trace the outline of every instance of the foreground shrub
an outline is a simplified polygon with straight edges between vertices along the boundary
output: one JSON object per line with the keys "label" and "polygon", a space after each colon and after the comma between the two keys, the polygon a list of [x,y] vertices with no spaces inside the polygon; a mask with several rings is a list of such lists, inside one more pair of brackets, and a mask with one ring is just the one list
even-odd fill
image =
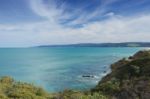
{"label": "foreground shrub", "polygon": [[0,99],[106,99],[108,98],[100,93],[96,93],[90,94],[90,92],[86,93],[86,94],[83,92],[70,90],[66,90],[62,92],[53,94],[51,94],[47,92],[43,89],[39,87],[35,87],[34,85],[26,83],[20,82],[16,82],[11,78],[7,76],[6,77],[2,77],[0,80]]}
{"label": "foreground shrub", "polygon": [[82,92],[70,90],[66,90],[56,95],[53,99],[109,99],[107,97],[100,93],[92,93],[94,94],[88,93],[86,94]]}
{"label": "foreground shrub", "polygon": [[120,87],[118,86],[120,86],[120,82],[119,82],[115,80],[112,80],[98,85],[93,89],[90,91],[94,92],[92,93],[100,91],[104,93],[104,94],[108,94],[111,95],[119,91],[120,91]]}
{"label": "foreground shrub", "polygon": [[11,78],[7,76],[6,77],[2,77],[0,80],[0,99],[51,99],[51,95],[45,91],[43,91],[45,90],[39,87],[35,87],[34,85],[20,82],[16,82]]}

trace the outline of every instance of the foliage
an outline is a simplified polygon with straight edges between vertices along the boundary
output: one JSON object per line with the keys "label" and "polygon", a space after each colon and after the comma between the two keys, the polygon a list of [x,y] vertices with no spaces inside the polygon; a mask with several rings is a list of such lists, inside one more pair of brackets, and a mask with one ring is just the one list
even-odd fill
{"label": "foliage", "polygon": [[56,95],[54,99],[108,99],[106,96],[101,93],[95,93],[91,94],[91,93],[86,94],[82,92],[70,90],[67,90],[63,91],[63,92]]}
{"label": "foliage", "polygon": [[35,87],[34,85],[26,83],[21,82],[17,82],[15,81],[11,78],[7,76],[6,77],[2,77],[0,80],[0,99],[107,99],[107,97],[99,93],[89,94],[91,93],[86,94],[83,92],[76,91],[70,90],[66,90],[62,92],[53,94],[51,94],[47,92],[43,89],[39,87]]}
{"label": "foliage", "polygon": [[11,78],[7,76],[6,77],[2,77],[0,80],[0,99],[48,99],[52,98],[50,97],[51,95],[49,94],[41,88],[37,87],[36,87],[33,85],[25,83],[17,82],[16,82]]}
{"label": "foliage", "polygon": [[102,84],[96,86],[95,88],[90,91],[95,92],[96,92],[100,91],[105,94],[110,95],[116,94],[115,93],[120,91],[120,82],[119,82],[115,80],[110,80],[112,81],[108,81],[104,83],[100,83]]}
{"label": "foliage", "polygon": [[149,94],[150,90],[150,51],[139,51],[134,55],[128,58],[125,58],[111,65],[112,72],[104,77],[98,84],[98,85],[90,91],[94,92],[98,92],[100,91],[104,94],[111,97],[115,97],[115,99],[149,99],[150,93]]}

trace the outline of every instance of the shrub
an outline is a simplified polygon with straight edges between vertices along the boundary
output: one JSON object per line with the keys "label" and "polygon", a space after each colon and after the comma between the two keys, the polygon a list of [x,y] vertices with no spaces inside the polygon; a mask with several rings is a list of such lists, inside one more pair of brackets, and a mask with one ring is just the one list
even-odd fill
{"label": "shrub", "polygon": [[110,80],[112,81],[108,81],[97,86],[96,87],[94,90],[99,91],[101,91],[106,94],[113,94],[119,91],[120,91],[120,86],[119,88],[120,83],[118,81],[114,81]]}

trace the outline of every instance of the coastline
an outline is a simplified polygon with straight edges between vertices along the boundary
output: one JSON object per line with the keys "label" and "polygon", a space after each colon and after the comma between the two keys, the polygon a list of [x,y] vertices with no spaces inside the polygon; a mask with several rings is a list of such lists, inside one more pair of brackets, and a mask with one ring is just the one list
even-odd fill
{"label": "coastline", "polygon": [[53,93],[46,92],[43,88],[37,87],[32,84],[22,82],[18,82],[11,78],[7,76],[5,77],[1,77],[0,82],[0,98],[3,99],[149,99],[150,92],[150,84],[149,86],[150,80],[150,76],[149,78],[150,72],[150,67],[149,69],[150,63],[150,50],[144,50],[136,53],[132,56],[130,56],[127,58],[120,59],[120,60],[116,62],[111,65],[111,71],[107,72],[107,75],[104,76],[95,87],[89,90],[81,91],[70,90],[68,89],[61,92]]}

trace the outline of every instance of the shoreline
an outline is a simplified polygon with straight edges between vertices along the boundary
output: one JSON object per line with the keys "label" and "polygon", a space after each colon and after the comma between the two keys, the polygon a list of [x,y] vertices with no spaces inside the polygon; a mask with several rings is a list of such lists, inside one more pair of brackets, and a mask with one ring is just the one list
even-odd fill
{"label": "shoreline", "polygon": [[89,90],[80,91],[67,89],[61,92],[52,93],[46,91],[42,88],[29,83],[16,81],[8,76],[0,78],[0,98],[3,99],[149,99],[150,92],[150,84],[149,86],[150,80],[150,76],[149,78],[150,72],[150,67],[149,69],[150,63],[150,50],[144,50],[136,53],[132,56],[130,56],[127,58],[120,59],[120,60],[112,64],[111,64],[110,68],[94,88],[92,88]]}

